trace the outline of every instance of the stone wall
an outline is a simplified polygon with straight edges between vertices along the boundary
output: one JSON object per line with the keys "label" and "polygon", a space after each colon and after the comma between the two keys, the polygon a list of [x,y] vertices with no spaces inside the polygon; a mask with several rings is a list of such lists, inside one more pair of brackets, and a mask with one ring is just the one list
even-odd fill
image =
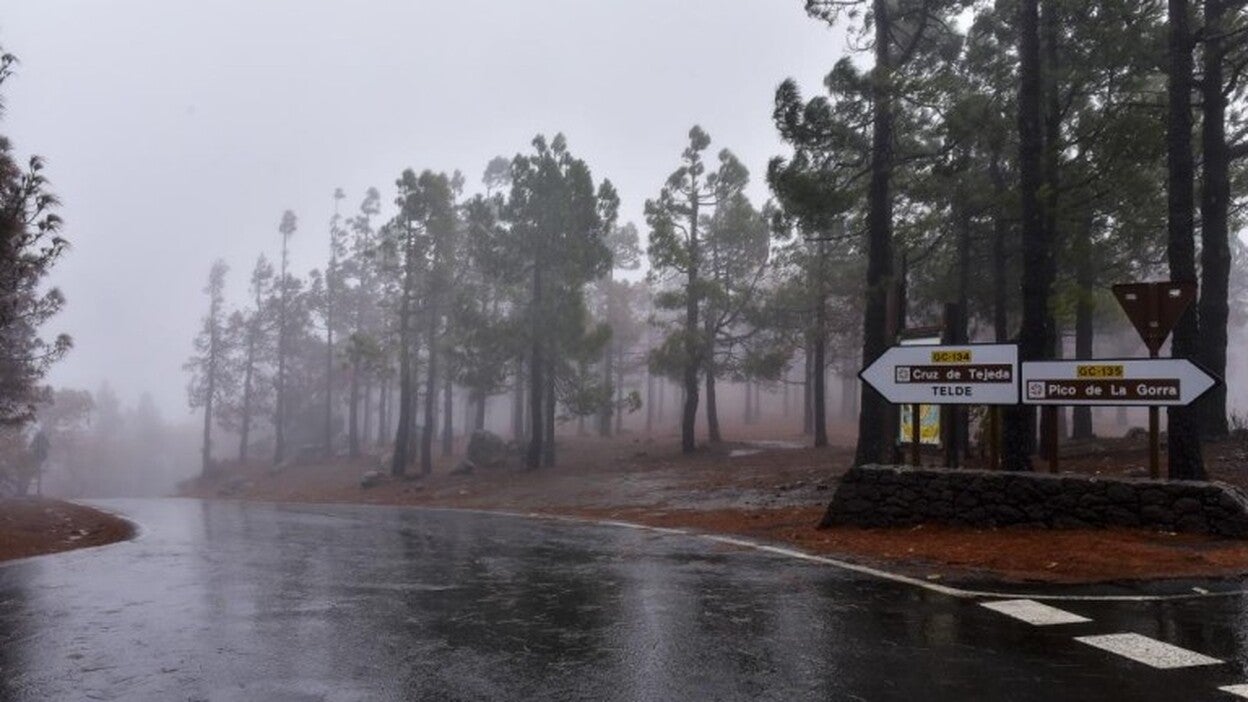
{"label": "stone wall", "polygon": [[871,465],[852,469],[844,475],[825,514],[822,526],[841,524],[877,527],[910,526],[921,523],[939,523],[980,527],[1018,526],[1063,529],[1121,526],[1173,531],[1200,532],[1232,537],[1248,537],[1248,495],[1234,487],[1219,482],[1163,481],[1093,476],[921,468]]}

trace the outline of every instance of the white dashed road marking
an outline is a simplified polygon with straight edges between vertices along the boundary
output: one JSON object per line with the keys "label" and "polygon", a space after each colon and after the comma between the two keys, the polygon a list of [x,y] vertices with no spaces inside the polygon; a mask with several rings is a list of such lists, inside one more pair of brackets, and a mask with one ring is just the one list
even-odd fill
{"label": "white dashed road marking", "polygon": [[1236,685],[1232,685],[1219,687],[1219,690],[1241,697],[1248,699],[1248,684],[1238,684]]}
{"label": "white dashed road marking", "polygon": [[1169,669],[1195,666],[1221,664],[1221,660],[1188,650],[1135,633],[1119,633],[1116,634],[1076,637],[1076,640],[1095,647],[1159,669]]}
{"label": "white dashed road marking", "polygon": [[1089,622],[1088,618],[1048,605],[1028,599],[1018,599],[980,603],[984,607],[1036,626],[1045,626]]}

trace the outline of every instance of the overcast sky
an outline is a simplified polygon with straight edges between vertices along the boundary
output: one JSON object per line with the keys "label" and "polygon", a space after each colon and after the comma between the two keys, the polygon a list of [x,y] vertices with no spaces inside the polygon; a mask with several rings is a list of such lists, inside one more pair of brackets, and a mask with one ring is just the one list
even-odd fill
{"label": "overcast sky", "polygon": [[323,265],[334,188],[343,186],[353,209],[367,186],[378,186],[390,203],[396,176],[405,167],[464,171],[473,192],[490,157],[525,151],[534,134],[564,132],[573,151],[620,188],[626,218],[641,221],[641,207],[675,166],[689,127],[698,122],[712,135],[714,148],[731,147],[753,171],[755,197],[766,197],[762,178],[767,158],[783,151],[769,119],[775,85],[793,75],[812,93],[844,48],[840,35],[804,15],[801,0],[119,0],[4,0],[0,44],[22,60],[17,76],[4,84],[7,112],[0,126],[21,155],[44,154],[73,247],[51,276],[70,302],[48,330],[72,333],[77,348],[52,374],[54,384],[95,389],[107,378],[128,402],[149,391],[170,418],[186,416],[184,362],[205,303],[202,291],[211,260],[221,256],[232,266],[228,283],[236,300],[258,253],[276,254],[280,213],[293,208],[302,224],[292,243],[297,272]]}

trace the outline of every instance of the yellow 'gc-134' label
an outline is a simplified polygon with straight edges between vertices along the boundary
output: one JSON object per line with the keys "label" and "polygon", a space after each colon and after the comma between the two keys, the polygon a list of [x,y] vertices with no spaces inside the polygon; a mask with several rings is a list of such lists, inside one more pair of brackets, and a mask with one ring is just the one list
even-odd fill
{"label": "yellow 'gc-134' label", "polygon": [[1078,378],[1123,378],[1125,375],[1123,365],[1107,364],[1099,364],[1095,365],[1078,365],[1076,374]]}
{"label": "yellow 'gc-134' label", "polygon": [[937,364],[943,363],[948,364],[953,364],[970,363],[972,360],[972,354],[970,350],[944,350],[940,351],[934,351],[930,354],[932,363]]}

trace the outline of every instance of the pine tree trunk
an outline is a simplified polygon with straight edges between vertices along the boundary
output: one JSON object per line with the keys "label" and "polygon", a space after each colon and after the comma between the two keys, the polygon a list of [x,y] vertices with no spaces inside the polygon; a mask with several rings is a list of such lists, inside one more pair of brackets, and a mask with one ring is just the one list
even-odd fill
{"label": "pine tree trunk", "polygon": [[818,279],[816,285],[815,317],[816,321],[813,367],[813,397],[814,447],[824,447],[828,445],[826,412],[826,347],[827,327],[826,312],[827,304],[825,283],[826,253],[823,239],[817,242],[818,268]]}
{"label": "pine tree trunk", "polygon": [[524,367],[523,358],[517,361],[513,385],[511,422],[512,426],[512,439],[518,443],[525,438],[525,420],[524,416],[525,410],[524,383]]}
{"label": "pine tree trunk", "polygon": [[[379,384],[377,402],[377,419],[375,441],[376,445],[384,450],[386,437],[388,436],[387,425],[387,417],[386,404],[388,400],[387,395],[388,380],[381,378]],[[366,412],[366,424],[369,415]]]}
{"label": "pine tree trunk", "polygon": [[348,449],[350,458],[356,458],[360,455],[359,424],[360,385],[359,380],[360,364],[358,359],[352,359],[348,404]]}
{"label": "pine tree trunk", "polygon": [[283,355],[279,350],[279,360],[277,373],[278,377],[276,384],[276,398],[274,416],[274,450],[273,465],[281,464],[285,454],[285,436],[284,429],[285,425],[284,384],[281,379],[284,378],[285,371]]}
{"label": "pine tree trunk", "polygon": [[[389,388],[391,384],[390,378],[382,377],[381,386],[377,388],[377,446],[382,447],[386,446],[386,438],[389,434]],[[364,423],[368,423],[368,417],[367,412],[364,416]],[[366,398],[369,393],[363,393]]]}
{"label": "pine tree trunk", "polygon": [[[612,328],[612,338],[604,349],[602,361],[602,378],[604,389],[611,386],[614,375],[612,366],[614,358],[614,347],[616,343],[615,330]],[[607,437],[611,435],[611,417],[612,409],[608,404],[604,404],[597,414],[597,428],[600,436]],[[605,315],[608,325],[614,318],[612,306],[614,293],[612,275],[609,271],[605,282],[606,298],[606,311]],[[616,411],[620,411],[617,406]]]}
{"label": "pine tree trunk", "polygon": [[[1059,170],[1061,146],[1061,108],[1057,85],[1059,26],[1058,8],[1060,0],[1043,0],[1041,7],[1041,45],[1043,53],[1042,84],[1045,105],[1042,116],[1044,133],[1043,142],[1043,185],[1039,196],[1042,202],[1040,209],[1049,266],[1046,270],[1046,296],[1050,296],[1056,276],[1055,253],[1059,246],[1059,199],[1060,189]],[[1040,447],[1058,446],[1063,438],[1066,408],[1057,406],[1053,411],[1042,414],[1040,437],[1055,436],[1054,442],[1044,441]],[[1063,352],[1060,331],[1051,312],[1047,314],[1046,333],[1047,358],[1062,358]],[[1050,462],[1057,459],[1046,450],[1043,457]]]}
{"label": "pine tree trunk", "polygon": [[1006,241],[1009,234],[1008,215],[1004,203],[1007,196],[1007,185],[1000,161],[1002,157],[995,150],[991,156],[989,172],[997,205],[993,220],[992,263],[993,315],[994,338],[997,342],[1003,343],[1009,340],[1007,305],[1007,291],[1008,265],[1006,251]]}
{"label": "pine tree trunk", "polygon": [[530,311],[531,318],[531,341],[529,383],[529,421],[530,425],[529,444],[526,456],[526,467],[531,470],[540,467],[543,455],[543,444],[545,437],[543,422],[544,409],[543,394],[546,387],[544,375],[546,362],[544,356],[540,323],[541,312],[544,308],[542,270],[538,264],[534,267],[533,288],[533,305]]}
{"label": "pine tree trunk", "polygon": [[701,364],[702,349],[699,340],[701,332],[699,323],[698,274],[699,253],[697,235],[697,203],[695,195],[690,222],[690,260],[687,273],[686,294],[684,360],[683,382],[684,396],[681,430],[682,442],[682,452],[689,453],[696,451],[695,431],[697,410],[699,401],[698,375]]}
{"label": "pine tree trunk", "polygon": [[[1169,37],[1168,114],[1167,132],[1168,152],[1168,230],[1167,257],[1172,281],[1196,283],[1194,232],[1194,171],[1192,149],[1192,131],[1191,96],[1193,85],[1192,41],[1189,26],[1189,8],[1187,0],[1168,0]],[[1171,479],[1206,479],[1200,441],[1200,417],[1195,406],[1168,408],[1168,435],[1169,475]],[[1199,352],[1200,340],[1198,309],[1189,309],[1175,326],[1172,339],[1172,356],[1176,358],[1192,358]]]}
{"label": "pine tree trunk", "polygon": [[[602,438],[611,436],[612,414],[612,408],[609,403],[604,403],[597,412],[597,432]],[[611,387],[614,374],[612,366],[613,353],[609,343],[608,347],[604,353],[603,360],[602,378],[604,389]]]}
{"label": "pine tree trunk", "polygon": [[[578,412],[577,417],[577,433],[578,437],[583,437],[586,433],[586,415]],[[601,433],[603,418],[603,413],[605,410],[605,402],[594,415],[596,427],[600,434],[604,436],[607,435]],[[586,377],[588,373],[588,363],[584,360],[578,361],[578,373],[580,377]],[[609,378],[606,384],[609,385]],[[609,418],[607,421],[609,426]]]}
{"label": "pine tree trunk", "polygon": [[331,271],[327,271],[326,278],[327,310],[326,323],[327,339],[325,373],[325,398],[323,423],[323,445],[326,458],[333,456],[333,346],[333,303],[330,282]]}
{"label": "pine tree trunk", "polygon": [[362,391],[361,404],[363,416],[361,431],[361,452],[369,443],[371,438],[372,420],[372,386],[370,381],[366,380],[362,384]]}
{"label": "pine tree trunk", "polygon": [[646,410],[645,431],[648,436],[652,434],[655,414],[655,380],[653,374],[647,366],[646,371]]}
{"label": "pine tree trunk", "polygon": [[[888,294],[893,275],[892,211],[891,179],[893,156],[893,127],[894,119],[892,98],[893,58],[891,54],[892,24],[889,14],[892,4],[886,0],[873,0],[875,59],[871,82],[872,122],[872,146],[868,189],[866,298],[864,312],[862,357],[864,365],[872,363],[885,352],[892,341],[889,337]],[[890,457],[896,414],[880,394],[863,382],[855,465],[887,462]]]}
{"label": "pine tree trunk", "polygon": [[720,443],[722,440],[717,409],[716,383],[715,372],[712,362],[708,361],[705,371],[706,377],[706,418],[708,430],[708,438],[711,443]]}
{"label": "pine tree trunk", "polygon": [[[1039,427],[1040,425],[1039,437],[1049,437],[1051,432],[1056,433],[1060,444],[1062,417],[1065,411],[1065,407],[1056,407],[1052,412],[1040,412]],[[1059,359],[1063,357],[1060,341],[1060,330],[1055,330],[1046,358]],[[1050,442],[1042,440],[1038,447],[1038,453],[1045,461],[1052,461],[1053,457],[1048,450]]]}
{"label": "pine tree trunk", "polygon": [[431,309],[429,315],[430,319],[427,329],[427,350],[428,354],[422,431],[420,452],[421,460],[421,474],[426,475],[432,474],[433,464],[433,440],[437,426],[437,418],[438,372],[437,331],[438,321],[436,309]]}
{"label": "pine tree trunk", "polygon": [[413,235],[409,221],[404,242],[404,272],[400,306],[400,326],[399,330],[400,360],[399,412],[392,457],[391,472],[393,476],[403,476],[410,462],[411,428],[413,423],[414,387],[412,375],[412,357],[411,302],[414,286],[414,266]]}
{"label": "pine tree trunk", "polygon": [[211,433],[213,406],[215,391],[216,374],[215,369],[216,359],[215,318],[213,322],[214,327],[213,336],[209,352],[206,396],[204,406],[204,418],[201,455],[201,476],[208,476],[212,470],[211,448],[212,444]]}
{"label": "pine tree trunk", "polygon": [[814,359],[812,364],[813,382],[813,397],[814,447],[824,447],[828,445],[826,413],[826,343],[822,337],[815,339]]}
{"label": "pine tree trunk", "polygon": [[555,444],[555,425],[556,407],[555,376],[554,365],[551,361],[546,369],[544,396],[545,405],[543,410],[545,415],[543,424],[545,432],[542,454],[542,463],[544,467],[552,468],[556,465]]}
{"label": "pine tree trunk", "polygon": [[[1200,84],[1203,114],[1201,137],[1203,166],[1200,207],[1201,213],[1201,277],[1198,307],[1200,338],[1197,357],[1215,377],[1226,378],[1229,308],[1228,303],[1231,260],[1228,229],[1228,213],[1230,194],[1229,171],[1230,163],[1225,131],[1227,99],[1225,94],[1223,69],[1227,47],[1226,0],[1206,0],[1203,63],[1203,79]],[[1193,409],[1200,415],[1203,435],[1208,438],[1222,438],[1229,435],[1226,385],[1218,383]]]}
{"label": "pine tree trunk", "polygon": [[623,408],[624,392],[623,388],[624,380],[624,365],[623,360],[624,350],[622,345],[616,345],[615,382],[615,402],[613,410],[615,425],[614,431],[618,435],[623,431],[623,417],[624,413]]}
{"label": "pine tree trunk", "polygon": [[791,369],[787,364],[783,372],[782,383],[782,418],[786,420],[790,418],[791,410],[790,406],[791,402],[791,389],[790,387]]}
{"label": "pine tree trunk", "polygon": [[[398,417],[393,449],[391,472],[393,476],[403,476],[410,461],[409,449],[411,442],[410,434],[413,421],[412,413],[413,399],[413,384],[409,346],[410,340],[401,341],[398,410]],[[400,337],[408,336],[405,323],[401,328]]]}
{"label": "pine tree trunk", "polygon": [[[970,339],[970,318],[969,299],[972,262],[971,258],[972,216],[967,200],[968,194],[959,189],[958,194],[957,223],[958,239],[957,243],[958,265],[958,295],[956,311],[955,328],[951,330],[952,343],[961,344],[968,343]],[[956,444],[955,453],[964,458],[970,458],[970,419],[966,406],[951,406],[948,413],[955,418],[955,429],[953,433]],[[956,457],[953,464],[960,465]]]}
{"label": "pine tree trunk", "polygon": [[285,454],[285,431],[286,417],[285,370],[287,347],[287,292],[289,287],[287,279],[288,261],[288,235],[283,234],[280,278],[278,328],[276,396],[274,421],[275,439],[273,464],[278,465],[283,461]]}
{"label": "pine tree trunk", "polygon": [[[244,371],[243,394],[241,412],[240,441],[239,440],[238,460],[241,465],[246,463],[248,456],[253,398],[253,378],[255,363],[255,350],[257,329],[254,322],[248,325],[246,366]],[[259,307],[255,314],[259,315]]]}
{"label": "pine tree trunk", "polygon": [[442,436],[441,452],[443,457],[452,456],[454,445],[453,410],[453,385],[449,371],[445,375],[443,391]]}
{"label": "pine tree trunk", "polygon": [[972,223],[970,212],[965,201],[965,193],[959,192],[957,196],[958,201],[955,211],[957,234],[957,257],[958,263],[957,286],[957,328],[949,331],[956,343],[964,343],[969,337],[969,320],[970,316],[969,301],[971,270],[972,265],[971,256]]}
{"label": "pine tree trunk", "polygon": [[[1022,281],[1022,319],[1019,341],[1020,358],[1024,361],[1040,360],[1047,355],[1049,310],[1048,300],[1051,283],[1052,251],[1046,238],[1040,199],[1043,173],[1042,94],[1039,36],[1039,0],[1022,0],[1019,4],[1019,51],[1020,73],[1018,105],[1020,184],[1023,266]],[[1003,467],[1009,470],[1031,470],[1031,453],[1035,444],[1035,413],[1033,407],[1020,405],[1005,408],[1003,432]]]}
{"label": "pine tree trunk", "polygon": [[813,381],[814,353],[812,344],[803,350],[804,373],[803,380],[803,435],[814,435],[814,402]]}
{"label": "pine tree trunk", "polygon": [[279,316],[279,328],[278,361],[274,423],[275,440],[273,464],[277,465],[281,463],[285,454],[285,390],[284,386],[285,370],[285,328],[284,313]]}
{"label": "pine tree trunk", "polygon": [[[1084,221],[1082,228],[1082,240],[1084,245],[1077,251],[1076,278],[1078,289],[1077,295],[1075,333],[1075,354],[1077,359],[1092,359],[1094,355],[1094,328],[1095,263],[1091,249],[1092,221]],[[1075,406],[1072,410],[1072,435],[1074,439],[1092,439],[1094,435],[1092,408],[1087,406]]]}
{"label": "pine tree trunk", "polygon": [[[423,433],[423,428],[428,421],[427,417],[422,417],[423,399],[428,395],[420,390],[421,385],[419,381],[420,371],[419,365],[413,368],[413,391],[411,399],[411,407],[409,411],[410,425],[408,432],[409,439],[407,453],[409,457],[418,457]],[[414,350],[413,359],[418,358],[418,350]]]}

